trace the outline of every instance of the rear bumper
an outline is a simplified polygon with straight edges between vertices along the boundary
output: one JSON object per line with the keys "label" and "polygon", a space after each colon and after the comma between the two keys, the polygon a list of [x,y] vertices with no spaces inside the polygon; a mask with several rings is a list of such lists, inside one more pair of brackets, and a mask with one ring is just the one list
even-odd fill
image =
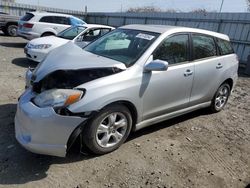
{"label": "rear bumper", "polygon": [[30,40],[40,37],[40,34],[32,32],[27,32],[20,30],[19,29],[17,33],[18,35],[19,36],[25,39]]}
{"label": "rear bumper", "polygon": [[17,141],[25,148],[30,151],[34,153],[63,157],[66,155],[67,147],[67,143],[70,136],[77,126],[81,124],[85,119],[80,117],[67,116],[63,116],[56,114],[52,107],[44,108],[40,108],[35,105],[29,100],[34,96],[29,88],[21,97],[18,104],[15,119],[15,132]]}

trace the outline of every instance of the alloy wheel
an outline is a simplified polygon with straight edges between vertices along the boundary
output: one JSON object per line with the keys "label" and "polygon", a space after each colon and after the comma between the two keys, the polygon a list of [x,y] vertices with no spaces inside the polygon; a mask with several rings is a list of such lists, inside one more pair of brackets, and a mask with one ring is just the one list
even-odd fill
{"label": "alloy wheel", "polygon": [[112,147],[118,144],[122,139],[125,135],[128,127],[128,121],[126,117],[123,113],[117,112],[115,112],[108,115],[102,120],[97,129],[96,134],[96,138],[98,145],[105,148]]}
{"label": "alloy wheel", "polygon": [[225,85],[226,86],[221,87],[218,92],[215,99],[215,106],[218,110],[223,108],[225,105],[228,99],[230,92],[229,88]]}

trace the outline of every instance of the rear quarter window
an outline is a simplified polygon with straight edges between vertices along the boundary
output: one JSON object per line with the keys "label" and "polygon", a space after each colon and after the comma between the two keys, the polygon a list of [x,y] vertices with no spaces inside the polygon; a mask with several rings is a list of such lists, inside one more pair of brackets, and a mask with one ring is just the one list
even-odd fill
{"label": "rear quarter window", "polygon": [[70,21],[69,18],[60,16],[55,16],[54,18],[54,22],[53,23],[66,25],[70,25]]}
{"label": "rear quarter window", "polygon": [[25,13],[27,14],[20,19],[22,21],[28,21],[34,17],[34,15],[30,13]]}
{"label": "rear quarter window", "polygon": [[230,42],[222,39],[217,39],[217,44],[221,55],[224,55],[233,54],[234,52],[233,48]]}
{"label": "rear quarter window", "polygon": [[42,17],[39,21],[40,22],[50,23],[54,23],[54,21],[53,16],[46,16]]}

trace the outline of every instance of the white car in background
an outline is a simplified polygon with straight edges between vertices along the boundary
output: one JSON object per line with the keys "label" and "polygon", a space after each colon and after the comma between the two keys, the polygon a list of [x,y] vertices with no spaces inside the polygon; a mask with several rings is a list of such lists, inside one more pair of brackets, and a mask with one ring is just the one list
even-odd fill
{"label": "white car in background", "polygon": [[82,20],[71,15],[54,13],[42,12],[29,12],[19,20],[18,27],[18,35],[26,39],[30,40],[43,36],[56,35],[62,31],[72,26],[81,25],[83,25],[87,23],[83,21]]}
{"label": "white car in background", "polygon": [[115,28],[109,26],[92,24],[86,24],[82,26],[75,26],[67,29],[63,31],[56,36],[50,36],[34,39],[28,42],[24,49],[27,58],[34,61],[39,62],[43,61],[49,52],[54,49],[65,44],[70,41],[74,43],[78,46],[82,48],[91,42],[109,32]]}

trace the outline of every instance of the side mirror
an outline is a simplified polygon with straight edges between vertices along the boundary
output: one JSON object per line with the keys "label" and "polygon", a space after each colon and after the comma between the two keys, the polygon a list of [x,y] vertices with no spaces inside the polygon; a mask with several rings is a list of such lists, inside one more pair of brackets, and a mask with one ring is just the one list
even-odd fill
{"label": "side mirror", "polygon": [[168,68],[168,62],[160,60],[154,60],[152,61],[146,65],[145,64],[144,70],[145,72],[158,71],[166,71]]}

